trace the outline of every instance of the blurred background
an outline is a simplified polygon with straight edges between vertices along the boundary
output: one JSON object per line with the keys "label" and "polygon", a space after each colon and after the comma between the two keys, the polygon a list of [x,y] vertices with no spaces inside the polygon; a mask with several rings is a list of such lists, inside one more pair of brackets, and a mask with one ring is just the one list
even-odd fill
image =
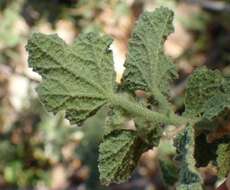
{"label": "blurred background", "polygon": [[[167,136],[162,139],[159,148],[150,150],[143,155],[131,179],[126,183],[118,185],[113,184],[108,187],[100,186],[97,167],[98,147],[102,137],[105,114],[103,109],[94,117],[86,121],[82,127],[70,126],[68,121],[64,119],[64,113],[60,113],[55,116],[47,112],[42,106],[35,91],[36,86],[41,81],[41,77],[28,68],[25,46],[29,37],[33,32],[56,33],[68,43],[72,42],[80,32],[100,31],[112,36],[114,40],[112,47],[118,83],[124,69],[123,65],[127,51],[127,43],[136,21],[141,13],[145,10],[153,11],[157,7],[164,5],[175,11],[175,31],[168,39],[165,44],[165,51],[174,61],[178,69],[179,77],[171,89],[172,100],[178,113],[183,112],[183,95],[187,77],[197,67],[203,65],[213,69],[220,69],[225,75],[230,75],[230,0],[38,0],[0,0],[0,190],[7,189],[58,190],[159,190],[174,189],[173,184],[177,177],[175,168],[171,167],[170,160],[175,155],[175,149]],[[214,190],[216,185],[220,183],[217,179],[216,169],[209,166],[200,168],[207,190]],[[165,177],[160,171],[160,167],[167,172]],[[165,183],[173,185],[167,188]],[[161,160],[162,156],[167,159]],[[174,127],[169,126],[168,130]]]}

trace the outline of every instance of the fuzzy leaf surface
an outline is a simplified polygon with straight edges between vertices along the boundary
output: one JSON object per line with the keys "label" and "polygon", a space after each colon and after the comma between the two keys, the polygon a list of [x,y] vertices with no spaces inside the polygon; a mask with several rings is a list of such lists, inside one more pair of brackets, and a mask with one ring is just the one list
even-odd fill
{"label": "fuzzy leaf surface", "polygon": [[157,9],[153,12],[144,12],[138,21],[137,25],[135,27],[131,37],[128,44],[128,48],[129,52],[125,64],[126,69],[125,69],[123,81],[124,87],[132,91],[139,90],[143,90],[157,96],[159,93],[166,94],[168,90],[169,86],[169,82],[177,76],[175,65],[171,61],[168,57],[164,55],[164,49],[163,45],[166,38],[170,33],[174,31],[172,23],[173,19],[173,12],[166,8],[161,7]]}
{"label": "fuzzy leaf surface", "polygon": [[72,45],[68,45],[56,35],[46,35],[37,33],[32,35],[26,47],[29,54],[29,65],[42,76],[43,80],[37,90],[41,100],[47,109],[55,113],[61,110],[66,110],[66,115],[70,122],[79,124],[93,114],[102,106],[107,103],[108,96],[113,92],[115,77],[113,66],[112,52],[108,50],[108,48],[112,41],[110,37],[106,36],[100,36],[95,33],[81,34]]}
{"label": "fuzzy leaf surface", "polygon": [[230,84],[227,78],[223,77],[221,73],[217,71],[210,70],[204,67],[203,67],[196,70],[189,79],[186,91],[185,100],[185,114],[194,117],[202,117],[206,119],[211,120],[215,117],[219,115],[226,108],[230,108],[230,103],[229,90]]}
{"label": "fuzzy leaf surface", "polygon": [[185,129],[181,135],[180,133],[175,142],[175,143],[177,150],[177,158],[180,162],[179,183],[177,186],[177,190],[189,190],[191,189],[202,190],[202,180],[200,175],[195,166],[196,165],[194,157],[195,137],[194,133],[194,129],[191,124],[185,128]]}
{"label": "fuzzy leaf surface", "polygon": [[137,117],[134,119],[136,128],[139,136],[147,145],[148,143],[149,148],[153,148],[154,146],[158,146],[159,144],[160,138],[162,137],[163,129],[160,123],[155,122],[155,123],[144,119],[139,117],[139,118]]}
{"label": "fuzzy leaf surface", "polygon": [[211,121],[213,118],[217,116],[221,113],[226,109],[230,110],[230,94],[226,94],[220,93],[222,94],[216,95],[214,96],[207,101],[203,107],[204,111],[203,117]]}
{"label": "fuzzy leaf surface", "polygon": [[146,147],[138,136],[137,137],[136,131],[126,130],[115,130],[105,136],[104,141],[100,144],[99,153],[99,163],[100,181],[105,185],[112,183],[121,183],[126,181],[130,176],[135,168],[140,157],[143,152],[146,151]]}
{"label": "fuzzy leaf surface", "polygon": [[160,166],[162,172],[162,176],[164,180],[164,182],[168,185],[174,185],[175,183],[178,179],[178,170],[172,161],[164,158],[159,160]]}
{"label": "fuzzy leaf surface", "polygon": [[104,134],[107,135],[113,131],[116,130],[125,129],[127,127],[128,121],[128,117],[126,117],[127,114],[123,111],[125,110],[120,109],[117,107],[110,109],[106,118],[104,128]]}
{"label": "fuzzy leaf surface", "polygon": [[220,175],[222,177],[226,177],[230,171],[230,143],[223,143],[218,146],[217,153],[217,159],[218,171],[218,175]]}

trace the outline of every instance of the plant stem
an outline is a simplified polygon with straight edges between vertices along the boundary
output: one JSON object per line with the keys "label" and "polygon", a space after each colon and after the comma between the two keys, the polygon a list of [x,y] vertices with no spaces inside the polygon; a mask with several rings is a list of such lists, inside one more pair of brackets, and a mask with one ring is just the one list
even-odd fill
{"label": "plant stem", "polygon": [[167,125],[169,124],[178,125],[185,124],[189,122],[189,120],[188,119],[181,116],[179,116],[173,113],[168,115],[159,113],[148,109],[137,103],[135,103],[129,100],[125,97],[121,95],[112,95],[110,98],[113,105],[122,107],[124,109],[128,112],[137,116],[139,116],[145,118],[146,120],[163,123]]}
{"label": "plant stem", "polygon": [[156,88],[155,87],[152,91],[152,93],[157,102],[158,102],[160,110],[162,110],[163,113],[173,113],[173,111],[172,107],[170,103],[164,95],[163,97],[163,94]]}

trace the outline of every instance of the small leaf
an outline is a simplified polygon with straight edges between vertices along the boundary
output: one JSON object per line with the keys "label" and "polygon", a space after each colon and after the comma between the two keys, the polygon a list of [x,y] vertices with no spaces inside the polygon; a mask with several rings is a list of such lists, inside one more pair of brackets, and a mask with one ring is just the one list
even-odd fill
{"label": "small leaf", "polygon": [[162,172],[162,176],[164,180],[164,181],[167,185],[171,185],[175,184],[175,183],[178,179],[178,170],[177,168],[171,160],[163,158],[164,159],[160,159],[160,167]]}
{"label": "small leaf", "polygon": [[166,8],[161,7],[157,9],[153,12],[144,12],[140,18],[135,28],[129,41],[128,48],[129,52],[125,64],[126,69],[124,73],[123,83],[124,87],[132,91],[139,90],[144,90],[157,97],[160,93],[167,94],[169,87],[169,82],[177,76],[176,70],[175,66],[168,57],[164,55],[164,47],[163,45],[166,38],[170,33],[174,31],[172,23],[173,19],[173,12]]}
{"label": "small leaf", "polygon": [[56,35],[47,35],[36,33],[38,34],[33,34],[26,47],[29,53],[29,65],[43,77],[43,81],[39,86],[37,90],[42,102],[43,102],[48,110],[55,113],[61,110],[66,110],[66,115],[70,122],[79,124],[97,111],[102,106],[107,103],[108,98],[113,91],[115,78],[113,67],[113,61],[111,51],[107,50],[113,40],[107,36],[100,36],[95,33],[83,34],[78,37],[74,44],[69,46],[61,39]]}
{"label": "small leaf", "polygon": [[143,152],[146,151],[145,145],[137,135],[136,131],[126,130],[116,130],[105,136],[104,140],[101,144],[99,150],[99,165],[100,179],[102,184],[107,185],[111,183],[121,183],[127,180],[130,176],[135,168],[140,157]]}
{"label": "small leaf", "polygon": [[127,127],[127,124],[129,120],[127,116],[127,115],[124,110],[117,108],[119,107],[113,107],[115,108],[111,108],[105,121],[104,132],[105,136],[106,135],[110,133],[115,130],[124,129]]}
{"label": "small leaf", "polygon": [[196,165],[194,157],[195,138],[194,131],[192,125],[188,125],[185,129],[182,134],[179,135],[176,140],[175,143],[177,150],[177,158],[180,162],[179,183],[176,188],[179,190],[189,190],[191,189],[202,190],[202,184],[201,186],[202,181],[201,177],[198,171],[196,170],[195,165]]}
{"label": "small leaf", "polygon": [[223,143],[218,146],[217,153],[217,159],[218,171],[218,175],[222,177],[226,177],[230,171],[230,143]]}
{"label": "small leaf", "polygon": [[154,146],[158,146],[159,142],[163,132],[163,129],[161,124],[156,122],[149,121],[139,117],[138,119],[136,116],[135,120],[135,124],[138,134],[139,137],[147,144],[148,144],[149,148],[153,148]]}
{"label": "small leaf", "polygon": [[223,77],[219,71],[213,71],[203,67],[196,70],[189,79],[186,91],[185,100],[185,114],[194,117],[203,117],[203,119],[211,120],[215,117],[219,115],[226,108],[230,108],[229,87],[229,83],[227,79]]}

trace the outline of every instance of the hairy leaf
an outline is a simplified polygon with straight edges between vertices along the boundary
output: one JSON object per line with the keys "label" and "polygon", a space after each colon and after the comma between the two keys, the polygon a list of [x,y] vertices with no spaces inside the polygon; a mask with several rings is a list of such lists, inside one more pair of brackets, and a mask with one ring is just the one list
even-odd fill
{"label": "hairy leaf", "polygon": [[221,113],[226,109],[230,109],[230,94],[222,94],[222,93],[214,96],[208,100],[207,101],[204,105],[203,107],[204,111],[203,117],[206,119],[211,120],[215,117],[219,115]]}
{"label": "hairy leaf", "polygon": [[166,8],[161,7],[157,9],[153,12],[144,12],[140,18],[135,28],[129,41],[128,48],[129,52],[125,64],[126,69],[124,73],[123,83],[125,87],[132,91],[141,89],[146,91],[159,98],[160,93],[166,94],[168,90],[169,86],[169,82],[177,75],[175,66],[168,57],[164,55],[164,49],[163,45],[166,38],[170,33],[174,31],[172,23],[173,19],[173,12]]}
{"label": "hairy leaf", "polygon": [[183,132],[183,133],[178,136],[175,142],[175,143],[177,150],[177,158],[180,162],[179,183],[176,188],[179,190],[189,190],[191,189],[202,190],[202,180],[198,171],[196,170],[195,165],[196,165],[194,157],[194,153],[195,139],[194,130],[192,125],[190,125],[186,127],[186,128]]}
{"label": "hairy leaf", "polygon": [[210,120],[219,115],[225,108],[229,108],[230,106],[229,89],[228,91],[229,85],[226,78],[224,78],[219,71],[213,71],[203,67],[196,70],[193,74],[189,79],[186,91],[185,100],[185,114],[190,116],[197,117],[202,117],[206,119]]}
{"label": "hairy leaf", "polygon": [[99,150],[99,165],[100,179],[103,184],[107,185],[113,182],[116,183],[120,183],[126,181],[132,173],[135,168],[138,161],[142,153],[146,150],[144,145],[140,138],[137,137],[136,131],[126,130],[116,130],[105,136],[104,140],[101,144]]}
{"label": "hairy leaf", "polygon": [[217,153],[217,159],[218,171],[218,175],[223,176],[221,177],[226,177],[230,171],[230,143],[224,143],[226,144],[221,144],[218,146]]}
{"label": "hairy leaf", "polygon": [[117,107],[113,108],[111,108],[105,121],[105,129],[104,134],[106,135],[110,133],[115,130],[124,129],[127,127],[128,120],[129,120],[124,110],[120,109]]}
{"label": "hairy leaf", "polygon": [[152,148],[154,146],[158,146],[159,142],[163,132],[163,129],[160,123],[149,121],[142,118],[137,118],[137,117],[134,119],[136,128],[139,136],[147,145],[148,143],[149,148]]}
{"label": "hairy leaf", "polygon": [[136,125],[137,131],[131,130],[126,130],[130,127],[128,123],[129,119],[128,115],[122,110],[118,108],[115,108],[110,111],[105,123],[105,138],[104,142],[100,145],[100,150],[99,169],[101,177],[100,178],[102,183],[109,184],[113,182],[118,183],[124,182],[130,176],[132,172],[135,168],[141,154],[148,149],[152,148],[154,146],[158,145],[162,133],[162,129],[159,125],[155,125],[140,118],[135,118]]}
{"label": "hairy leaf", "polygon": [[87,118],[92,115],[102,106],[106,103],[108,98],[113,91],[115,77],[114,79],[113,62],[112,55],[108,48],[112,41],[108,36],[100,36],[95,33],[83,34],[78,37],[74,44],[68,45],[56,35],[47,35],[36,33],[38,34],[33,34],[27,45],[27,49],[29,53],[29,65],[43,77],[43,81],[37,90],[42,101],[48,110],[56,113],[61,110],[66,110],[66,115],[70,122],[79,124]]}
{"label": "hairy leaf", "polygon": [[162,172],[162,176],[164,180],[164,182],[168,185],[174,185],[175,183],[178,179],[178,170],[174,163],[170,160],[166,158],[163,158],[159,160],[160,162],[160,167]]}

